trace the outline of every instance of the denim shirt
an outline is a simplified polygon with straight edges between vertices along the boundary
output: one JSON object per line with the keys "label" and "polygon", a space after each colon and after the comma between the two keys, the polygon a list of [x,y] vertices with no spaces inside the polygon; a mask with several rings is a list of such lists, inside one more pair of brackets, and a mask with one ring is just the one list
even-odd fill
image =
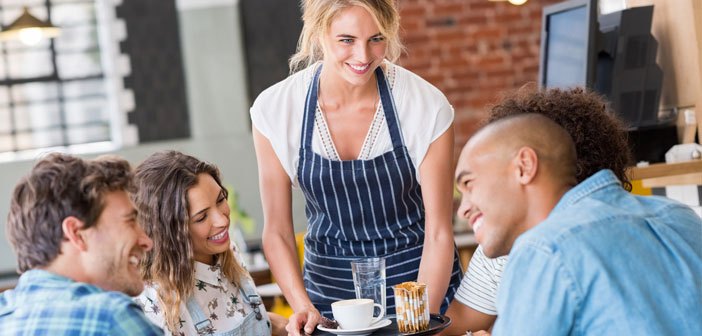
{"label": "denim shirt", "polygon": [[611,171],[603,169],[565,194],[546,220],[523,234],[516,241],[510,255],[498,296],[498,317],[494,329],[494,335],[512,334],[519,335],[702,335],[702,221],[690,208],[664,197],[636,196],[625,191]]}

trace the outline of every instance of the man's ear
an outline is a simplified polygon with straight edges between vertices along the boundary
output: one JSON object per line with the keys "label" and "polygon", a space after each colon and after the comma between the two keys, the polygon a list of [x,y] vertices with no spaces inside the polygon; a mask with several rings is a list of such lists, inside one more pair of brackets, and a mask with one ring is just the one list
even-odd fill
{"label": "man's ear", "polygon": [[64,219],[62,223],[62,228],[64,236],[69,242],[71,244],[81,251],[85,251],[87,249],[87,245],[85,239],[84,222],[77,218],[73,216],[69,216]]}
{"label": "man's ear", "polygon": [[534,179],[537,173],[538,169],[538,155],[532,148],[528,147],[521,147],[517,153],[514,160],[517,169],[516,171],[518,175],[517,178],[519,182],[523,185],[531,183]]}

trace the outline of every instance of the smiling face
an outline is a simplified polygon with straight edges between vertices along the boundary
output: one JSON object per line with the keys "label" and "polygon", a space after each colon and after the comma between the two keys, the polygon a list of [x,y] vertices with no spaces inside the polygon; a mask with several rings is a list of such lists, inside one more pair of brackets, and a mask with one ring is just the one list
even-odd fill
{"label": "smiling face", "polygon": [[214,264],[214,255],[225,252],[230,247],[230,243],[228,231],[230,223],[230,209],[227,200],[225,190],[219,186],[212,176],[206,173],[202,173],[197,176],[197,183],[187,191],[187,197],[189,205],[188,211],[190,219],[189,224],[190,238],[192,243],[194,256],[195,260],[210,265]]}
{"label": "smiling face", "polygon": [[496,140],[486,139],[479,134],[466,145],[460,156],[456,171],[456,179],[457,187],[463,196],[458,211],[458,216],[465,218],[473,228],[476,239],[483,247],[485,254],[489,257],[496,257],[508,254],[516,238],[523,232],[520,227],[525,219],[525,200],[518,179],[518,171],[515,165],[515,161],[503,146],[490,144]]}
{"label": "smiling face", "polygon": [[104,193],[103,201],[105,205],[95,225],[84,230],[90,251],[89,260],[90,269],[86,271],[92,283],[106,290],[119,291],[131,296],[135,296],[141,293],[143,289],[143,282],[139,270],[139,264],[144,254],[152,248],[153,243],[136,221],[136,211],[126,192],[121,190]]}
{"label": "smiling face", "polygon": [[369,11],[359,6],[353,6],[342,10],[335,16],[331,23],[327,33],[323,38],[325,69],[340,78],[353,85],[360,86],[366,84],[373,77],[373,72],[383,61],[387,48],[387,42],[380,32],[378,25]]}

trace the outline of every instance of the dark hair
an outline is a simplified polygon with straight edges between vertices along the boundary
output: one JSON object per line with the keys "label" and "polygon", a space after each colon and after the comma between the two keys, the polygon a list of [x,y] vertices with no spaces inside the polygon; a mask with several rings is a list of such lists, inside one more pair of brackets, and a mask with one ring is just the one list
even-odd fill
{"label": "dark hair", "polygon": [[615,116],[602,96],[582,88],[562,89],[537,89],[532,85],[528,85],[514,92],[509,93],[498,103],[491,108],[488,123],[508,116],[525,113],[535,113],[543,115],[553,120],[568,131],[572,138],[577,152],[576,171],[576,180],[581,182],[602,169],[611,169],[621,182],[624,189],[630,191],[632,187],[631,183],[626,173],[626,169],[633,163],[632,154],[628,142],[626,129],[623,122]]}
{"label": "dark hair", "polygon": [[[132,193],[131,197],[138,211],[138,220],[144,228],[147,235],[153,239],[154,245],[152,250],[146,252],[141,269],[144,280],[158,284],[157,292],[159,299],[163,304],[167,329],[175,333],[180,313],[180,304],[191,295],[195,285],[194,272],[194,253],[190,239],[187,191],[196,185],[198,174],[209,174],[222,189],[226,196],[228,191],[222,185],[219,172],[216,166],[177,151],[163,151],[152,154],[136,168],[135,180],[137,187],[136,193]],[[240,274],[246,273],[243,267],[237,263],[232,250],[228,250],[215,256],[221,265],[223,274],[232,282],[238,283]]]}
{"label": "dark hair", "polygon": [[103,156],[93,160],[86,160],[66,154],[52,153],[36,163],[29,174],[20,180],[13,191],[8,218],[7,234],[17,256],[19,274],[34,268],[48,265],[59,255],[63,236],[62,223],[65,218],[73,216],[83,221],[85,229],[94,226],[104,208],[103,197],[105,193],[120,190],[129,191],[133,188],[131,167],[126,160],[113,156]]}

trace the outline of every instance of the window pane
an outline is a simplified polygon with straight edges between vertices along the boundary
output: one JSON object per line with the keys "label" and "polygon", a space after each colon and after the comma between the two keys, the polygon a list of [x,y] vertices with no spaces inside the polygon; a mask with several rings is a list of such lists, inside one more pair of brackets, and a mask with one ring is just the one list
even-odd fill
{"label": "window pane", "polygon": [[57,5],[55,4],[70,3],[85,3],[92,4],[96,2],[96,0],[51,0],[52,4]]}
{"label": "window pane", "polygon": [[0,134],[5,134],[10,132],[12,128],[11,118],[10,111],[8,108],[0,108]]}
{"label": "window pane", "polygon": [[100,95],[105,96],[105,84],[103,79],[96,79],[92,80],[84,80],[68,81],[63,84],[63,90],[65,98],[70,98],[88,96]]}
{"label": "window pane", "polygon": [[49,50],[43,50],[41,51],[15,52],[9,53],[7,57],[9,69],[9,77],[16,79],[44,76],[50,76],[53,72],[53,68],[51,58],[51,54]]}
{"label": "window pane", "polygon": [[61,122],[59,104],[56,102],[51,102],[47,103],[37,103],[26,105],[19,105],[15,107],[15,113],[14,113],[16,129],[19,131],[36,130],[44,129],[50,127],[60,125]]}
{"label": "window pane", "polygon": [[66,27],[62,29],[61,35],[55,39],[55,44],[57,52],[61,53],[63,51],[75,51],[98,47],[98,35],[96,27],[91,25],[82,25],[80,26]]}
{"label": "window pane", "polygon": [[7,135],[0,135],[0,152],[12,151],[13,149],[13,141],[11,136]]}
{"label": "window pane", "polygon": [[39,101],[54,100],[58,99],[58,85],[54,82],[41,82],[37,83],[30,83],[11,86],[12,97],[15,103],[34,102]]}
{"label": "window pane", "polygon": [[0,0],[0,25],[8,25],[22,14],[23,7],[27,6],[30,13],[41,20],[47,20],[50,14],[52,23],[62,29],[61,35],[54,39],[43,39],[34,45],[26,45],[17,40],[3,41],[0,45],[0,81],[26,80],[32,83],[0,85],[0,153],[85,143],[110,141],[110,114],[107,89],[104,78],[81,79],[85,77],[103,77],[102,59],[99,43],[96,0]]}
{"label": "window pane", "polygon": [[62,129],[53,129],[40,132],[26,133],[21,133],[16,136],[18,150],[23,150],[39,148],[46,147],[59,146],[63,145]]}
{"label": "window pane", "polygon": [[52,7],[52,23],[58,26],[68,26],[78,24],[82,24],[86,22],[94,22],[96,19],[94,5],[91,3],[66,3],[64,4],[57,4]]}
{"label": "window pane", "polygon": [[106,107],[106,99],[100,97],[96,98],[89,98],[65,102],[66,110],[66,123],[70,126],[75,125],[79,125],[94,122],[98,122],[108,123],[108,115]]}
{"label": "window pane", "polygon": [[[3,7],[22,8],[22,6],[30,6],[30,13],[31,11],[33,15],[33,8],[31,8],[32,7],[36,6],[37,7],[43,7],[45,3],[45,0],[3,0],[1,1],[0,2]],[[53,3],[54,0],[52,0]]]}
{"label": "window pane", "polygon": [[[0,54],[0,80],[4,80],[7,79],[7,75],[5,63],[5,58],[4,54]],[[1,42],[0,45],[0,52],[3,48],[4,46]]]}
{"label": "window pane", "polygon": [[106,125],[102,126],[98,125],[99,126],[77,127],[73,127],[68,130],[68,140],[70,144],[77,144],[93,142],[106,141],[110,141],[109,127]]}
{"label": "window pane", "polygon": [[2,108],[8,105],[9,105],[9,93],[7,87],[1,86],[0,87],[0,108]]}
{"label": "window pane", "polygon": [[97,51],[89,53],[71,54],[57,55],[57,62],[59,70],[59,74],[62,79],[81,77],[92,75],[97,75],[101,74],[100,53]]}

